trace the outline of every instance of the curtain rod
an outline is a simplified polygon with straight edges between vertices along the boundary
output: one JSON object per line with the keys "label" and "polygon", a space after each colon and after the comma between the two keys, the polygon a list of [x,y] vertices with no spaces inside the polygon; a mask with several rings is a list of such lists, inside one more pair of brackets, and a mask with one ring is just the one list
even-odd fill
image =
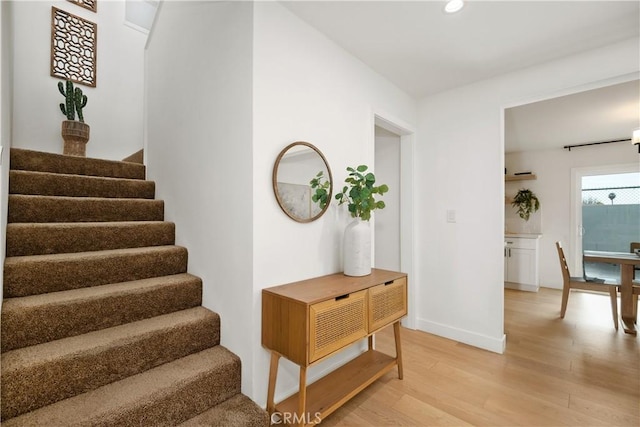
{"label": "curtain rod", "polygon": [[563,148],[569,150],[567,151],[571,151],[571,148],[588,146],[605,144],[623,142],[630,142],[632,138],[628,138],[626,139],[621,139],[608,141],[596,142],[580,144],[568,145],[563,146]]}

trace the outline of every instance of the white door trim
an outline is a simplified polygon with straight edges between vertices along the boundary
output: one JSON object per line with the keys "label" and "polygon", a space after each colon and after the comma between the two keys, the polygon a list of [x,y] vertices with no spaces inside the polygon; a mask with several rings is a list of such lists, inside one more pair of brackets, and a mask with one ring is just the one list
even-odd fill
{"label": "white door trim", "polygon": [[[403,325],[411,329],[416,329],[417,309],[416,304],[419,279],[416,275],[414,259],[415,254],[414,229],[415,224],[414,219],[414,170],[415,130],[412,126],[383,112],[374,110],[372,113],[374,126],[378,126],[400,136],[400,178],[401,182],[400,197],[400,259],[401,271],[408,274],[408,315]],[[375,147],[375,133],[372,126],[372,146]]]}

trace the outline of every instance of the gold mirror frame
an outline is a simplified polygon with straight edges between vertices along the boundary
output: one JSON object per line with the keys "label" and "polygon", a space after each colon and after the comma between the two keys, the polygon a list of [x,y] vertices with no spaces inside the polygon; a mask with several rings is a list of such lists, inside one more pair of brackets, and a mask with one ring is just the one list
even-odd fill
{"label": "gold mirror frame", "polygon": [[[330,167],[323,153],[316,147],[312,144],[302,141],[296,141],[285,147],[279,154],[274,164],[272,178],[272,183],[274,194],[280,207],[285,214],[295,221],[303,223],[311,222],[321,217],[329,207],[331,200],[333,188],[333,181]],[[325,176],[330,184],[328,192],[328,200],[325,206],[317,213],[313,212],[313,203],[311,200],[313,193],[309,185],[308,190],[309,214],[305,216],[296,213],[295,210],[287,204],[290,203],[283,187],[286,184],[295,187],[299,187],[299,190],[306,193],[297,199],[306,203],[307,194],[304,186],[309,184],[312,179],[316,177],[318,171],[315,169],[309,172],[309,180],[303,184],[290,184],[280,182],[280,191],[279,188],[278,173],[283,160],[288,153],[293,147],[302,147],[299,153],[304,153],[304,147],[311,149],[314,153],[318,155],[323,164],[326,174]]]}

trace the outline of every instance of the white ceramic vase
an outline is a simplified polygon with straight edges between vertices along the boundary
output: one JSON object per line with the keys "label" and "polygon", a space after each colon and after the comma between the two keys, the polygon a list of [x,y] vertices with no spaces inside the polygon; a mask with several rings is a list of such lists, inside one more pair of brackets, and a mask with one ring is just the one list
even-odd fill
{"label": "white ceramic vase", "polygon": [[344,235],[343,248],[344,274],[348,276],[365,276],[371,274],[371,232],[369,222],[356,218],[346,227]]}

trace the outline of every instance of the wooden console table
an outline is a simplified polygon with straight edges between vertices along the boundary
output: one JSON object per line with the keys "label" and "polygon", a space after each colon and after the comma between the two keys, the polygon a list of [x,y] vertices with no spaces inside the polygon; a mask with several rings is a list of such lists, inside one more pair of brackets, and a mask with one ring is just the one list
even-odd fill
{"label": "wooden console table", "polygon": [[[340,273],[269,288],[262,290],[262,345],[271,351],[271,357],[267,401],[267,410],[270,416],[274,413],[279,413],[285,423],[304,425],[317,424],[362,390],[396,366],[399,378],[403,377],[402,368],[400,331],[400,319],[407,314],[407,274],[377,269],[373,269],[371,275],[360,277],[350,277]],[[307,387],[306,380],[307,368],[335,354],[349,345],[368,336],[368,350],[349,362]],[[274,398],[278,367],[280,357],[284,357],[300,366],[299,392],[275,405]],[[392,323],[394,328],[396,356],[393,357],[373,349],[373,334]]]}

